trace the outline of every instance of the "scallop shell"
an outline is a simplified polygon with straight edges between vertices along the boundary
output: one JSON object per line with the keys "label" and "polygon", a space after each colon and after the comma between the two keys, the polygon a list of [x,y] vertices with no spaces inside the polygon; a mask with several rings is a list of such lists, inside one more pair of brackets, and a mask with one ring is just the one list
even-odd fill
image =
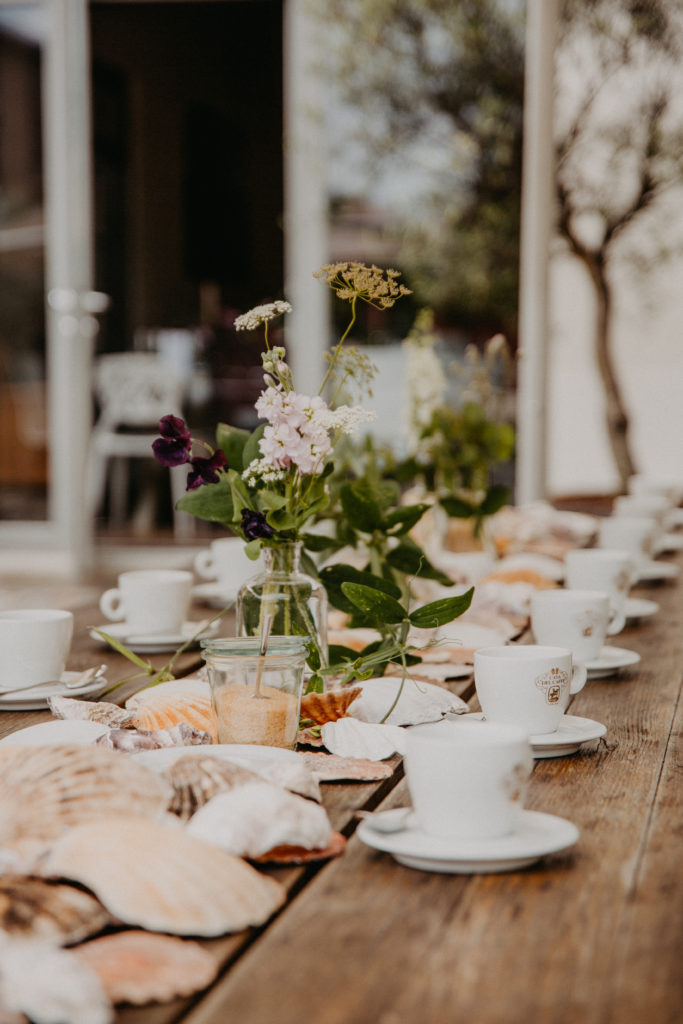
{"label": "scallop shell", "polygon": [[96,934],[112,922],[110,915],[94,896],[70,885],[50,883],[42,879],[22,876],[6,875],[0,877],[0,928],[5,935],[15,938],[52,942],[59,945],[67,945],[79,942]]}
{"label": "scallop shell", "polygon": [[212,738],[209,732],[201,730],[185,722],[180,722],[170,728],[156,730],[130,729],[112,729],[98,738],[95,742],[101,746],[129,753],[137,753],[141,751],[173,747],[182,747],[212,744]]}
{"label": "scallop shell", "polygon": [[217,795],[200,809],[188,823],[187,831],[194,836],[239,856],[258,857],[275,847],[285,844],[309,849],[322,849],[329,845],[332,832],[328,817],[323,807],[288,792],[264,781],[257,781]]}
{"label": "scallop shell", "polygon": [[65,746],[0,748],[0,777],[4,781],[0,791],[0,843],[32,837],[51,838],[59,835],[67,828],[85,821],[117,815],[136,815],[152,818],[164,813],[171,796],[169,784],[155,772],[114,752],[95,746]]}
{"label": "scallop shell", "polygon": [[133,817],[87,823],[70,829],[53,844],[40,869],[44,877],[67,878],[91,889],[112,915],[125,924],[155,931],[192,936],[214,937],[264,923],[285,901],[285,888],[274,879],[264,876],[240,859],[192,836],[170,814],[165,821],[151,821]]}
{"label": "scallop shell", "polygon": [[[0,946],[0,1012],[3,1023],[29,1019],[44,1024],[110,1024],[114,1017],[113,1008],[96,974],[71,952],[51,944],[16,940]],[[16,1019],[10,1014],[26,1014]]]}
{"label": "scallop shell", "polygon": [[100,937],[82,945],[73,951],[75,956],[89,967],[98,977],[109,999],[114,1003],[124,1002],[137,1005],[153,1002],[164,1002],[179,997],[186,997],[208,986],[216,977],[218,965],[213,956],[197,942],[176,937],[134,930],[130,930]]}
{"label": "scallop shell", "polygon": [[57,695],[48,697],[47,702],[55,718],[71,720],[86,720],[99,723],[114,728],[124,728],[132,726],[134,716],[132,712],[113,703],[104,701],[92,702]]}
{"label": "scallop shell", "polygon": [[309,693],[301,698],[301,716],[312,721],[316,724],[321,725],[329,721],[335,721],[345,716],[348,712],[349,705],[361,694],[361,687],[353,687],[344,689],[329,691],[325,693]]}
{"label": "scallop shell", "polygon": [[201,807],[219,793],[258,780],[259,776],[247,769],[232,762],[209,757],[193,755],[178,760],[163,773],[173,788],[173,797],[168,809],[184,819],[189,819]]}
{"label": "scallop shell", "polygon": [[321,734],[324,745],[331,753],[346,757],[352,757],[376,761],[380,761],[396,753],[405,754],[406,734],[402,727],[393,725],[367,723],[348,717],[335,722],[327,723],[321,727]]}
{"label": "scallop shell", "polygon": [[[466,703],[443,687],[424,682],[417,682],[409,677],[405,680],[397,703],[386,720],[386,725],[411,725],[440,720],[447,713],[465,713],[468,709]],[[396,677],[382,677],[367,680],[362,683],[362,694],[354,700],[349,710],[349,716],[362,722],[381,723],[394,703],[399,692],[400,680]]]}
{"label": "scallop shell", "polygon": [[390,777],[393,773],[393,766],[383,763],[355,758],[347,758],[324,752],[302,752],[300,755],[315,777],[322,782],[361,781],[377,781]]}
{"label": "scallop shell", "polygon": [[207,681],[191,677],[185,679],[175,680],[150,687],[139,692],[128,699],[125,706],[134,713],[133,724],[136,728],[149,730],[168,729],[181,722],[185,722],[211,735],[213,742],[217,742],[218,734],[217,720],[212,704],[210,685]]}

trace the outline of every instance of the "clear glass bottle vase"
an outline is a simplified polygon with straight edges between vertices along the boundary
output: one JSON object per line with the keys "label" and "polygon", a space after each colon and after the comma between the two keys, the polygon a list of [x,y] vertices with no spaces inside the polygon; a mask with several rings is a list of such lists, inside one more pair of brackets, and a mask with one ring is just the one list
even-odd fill
{"label": "clear glass bottle vase", "polygon": [[237,596],[236,611],[237,636],[261,636],[268,628],[271,636],[308,636],[312,639],[322,666],[328,665],[327,622],[327,595],[322,584],[301,570],[300,565],[302,545],[301,541],[291,541],[272,547],[263,547],[264,569],[243,584]]}

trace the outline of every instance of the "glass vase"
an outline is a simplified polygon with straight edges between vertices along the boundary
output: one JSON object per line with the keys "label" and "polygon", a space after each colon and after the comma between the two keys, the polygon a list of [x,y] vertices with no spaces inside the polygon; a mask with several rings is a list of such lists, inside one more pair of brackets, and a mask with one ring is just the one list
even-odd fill
{"label": "glass vase", "polygon": [[281,636],[299,636],[311,638],[322,667],[328,665],[327,622],[327,595],[321,583],[302,571],[300,565],[302,545],[298,540],[263,549],[264,569],[243,584],[237,596],[236,612],[238,636],[263,637],[264,633]]}

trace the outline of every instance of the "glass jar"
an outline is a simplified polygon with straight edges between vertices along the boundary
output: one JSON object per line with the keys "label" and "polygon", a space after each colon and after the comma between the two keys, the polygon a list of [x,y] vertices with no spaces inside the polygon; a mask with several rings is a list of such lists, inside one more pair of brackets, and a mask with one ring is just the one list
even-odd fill
{"label": "glass jar", "polygon": [[260,654],[260,638],[222,638],[202,642],[203,649],[218,726],[218,742],[226,744],[254,744],[294,749],[296,743],[307,650],[304,637],[270,636],[265,654]]}
{"label": "glass jar", "polygon": [[260,637],[270,624],[270,632],[282,636],[297,636],[312,639],[322,666],[328,666],[327,621],[327,595],[321,583],[300,570],[300,562],[302,545],[300,541],[291,541],[276,546],[263,548],[264,567],[262,571],[244,583],[238,593],[236,607],[237,635]]}

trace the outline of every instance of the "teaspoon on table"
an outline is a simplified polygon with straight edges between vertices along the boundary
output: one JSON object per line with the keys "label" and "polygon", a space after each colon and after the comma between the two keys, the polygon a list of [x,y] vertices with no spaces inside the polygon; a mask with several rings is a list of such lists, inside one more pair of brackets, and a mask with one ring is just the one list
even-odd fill
{"label": "teaspoon on table", "polygon": [[59,685],[68,690],[72,690],[80,689],[87,685],[102,675],[106,670],[107,666],[103,664],[85,670],[66,680],[61,679],[57,680],[50,680],[27,687],[14,689],[4,689],[0,690],[0,696],[4,696],[14,694],[20,694],[29,689],[33,691],[43,687]]}

